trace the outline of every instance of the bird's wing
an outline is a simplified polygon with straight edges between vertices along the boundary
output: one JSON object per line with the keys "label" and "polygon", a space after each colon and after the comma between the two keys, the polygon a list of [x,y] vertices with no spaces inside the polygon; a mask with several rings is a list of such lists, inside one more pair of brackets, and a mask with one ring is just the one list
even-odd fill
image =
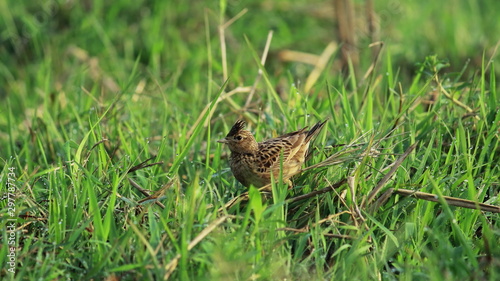
{"label": "bird's wing", "polygon": [[270,169],[279,168],[281,159],[283,159],[284,164],[291,159],[303,148],[304,140],[306,136],[301,129],[300,131],[294,132],[295,134],[291,133],[277,138],[267,140],[263,142],[259,143],[258,164],[262,171],[263,172],[268,172]]}

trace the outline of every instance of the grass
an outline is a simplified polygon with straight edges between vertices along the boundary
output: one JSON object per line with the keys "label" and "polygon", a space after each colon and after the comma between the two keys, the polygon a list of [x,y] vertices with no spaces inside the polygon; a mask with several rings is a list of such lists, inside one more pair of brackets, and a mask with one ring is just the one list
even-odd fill
{"label": "grass", "polygon": [[[374,69],[366,79],[352,71],[343,76],[335,69],[339,51],[327,58],[317,80],[309,76],[315,66],[278,59],[285,48],[320,55],[333,38],[329,4],[302,1],[265,3],[250,1],[187,4],[168,1],[103,2],[99,1],[29,3],[1,1],[0,128],[1,196],[1,219],[0,276],[5,280],[102,279],[115,277],[125,280],[187,279],[206,280],[328,280],[497,280],[500,275],[500,229],[498,213],[452,206],[446,196],[499,206],[500,159],[499,66],[496,59],[497,2],[451,1],[419,3],[376,2],[384,48]],[[328,166],[309,170],[294,179],[295,187],[288,191],[277,178],[271,199],[264,200],[256,189],[245,190],[228,172],[227,149],[215,141],[224,136],[237,118],[245,118],[259,140],[328,119],[326,127],[316,140],[309,165],[330,160]],[[360,37],[360,72],[364,74],[374,62],[368,38]],[[431,193],[438,203],[401,195],[397,189]],[[267,61],[260,63],[269,30],[274,29]],[[227,23],[224,34],[226,64],[222,56],[219,24]],[[225,204],[248,190],[248,200],[229,207]],[[307,195],[344,181],[335,189],[313,196]],[[447,7],[453,7],[453,17],[441,12]],[[139,187],[151,191],[149,198],[140,192]],[[252,99],[248,98],[255,82],[256,90]],[[373,193],[375,201],[366,200]]]}

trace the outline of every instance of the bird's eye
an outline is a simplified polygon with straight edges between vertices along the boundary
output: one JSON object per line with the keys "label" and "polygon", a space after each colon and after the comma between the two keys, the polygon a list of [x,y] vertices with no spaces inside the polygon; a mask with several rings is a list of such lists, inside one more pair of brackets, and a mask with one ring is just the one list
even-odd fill
{"label": "bird's eye", "polygon": [[235,139],[239,141],[243,139],[243,137],[239,135],[234,137],[236,138]]}

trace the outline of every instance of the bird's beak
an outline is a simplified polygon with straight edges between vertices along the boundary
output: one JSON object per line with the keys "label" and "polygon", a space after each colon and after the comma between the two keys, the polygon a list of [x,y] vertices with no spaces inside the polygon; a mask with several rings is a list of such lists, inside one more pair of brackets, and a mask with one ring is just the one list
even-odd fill
{"label": "bird's beak", "polygon": [[225,138],[223,139],[217,140],[218,143],[224,143],[222,144],[228,143],[227,139]]}

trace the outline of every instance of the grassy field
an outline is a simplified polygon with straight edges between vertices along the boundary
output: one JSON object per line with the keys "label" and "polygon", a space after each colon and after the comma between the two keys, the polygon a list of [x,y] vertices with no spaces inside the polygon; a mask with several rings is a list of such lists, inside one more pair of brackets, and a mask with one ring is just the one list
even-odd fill
{"label": "grassy field", "polygon": [[[0,0],[0,224],[1,228],[0,259],[2,280],[451,280],[500,280],[500,222],[499,218],[500,154],[500,68],[497,52],[500,30],[499,1],[375,1],[377,39],[384,43],[379,53],[366,27],[364,2],[355,2],[358,63],[342,64],[332,1],[100,1],[22,1]],[[324,163],[294,178],[291,190],[277,178],[271,196],[264,197],[255,188],[246,189],[230,175],[227,148],[217,143],[239,117],[246,120],[259,141],[327,119],[327,126],[313,143],[312,154],[306,166]]]}

